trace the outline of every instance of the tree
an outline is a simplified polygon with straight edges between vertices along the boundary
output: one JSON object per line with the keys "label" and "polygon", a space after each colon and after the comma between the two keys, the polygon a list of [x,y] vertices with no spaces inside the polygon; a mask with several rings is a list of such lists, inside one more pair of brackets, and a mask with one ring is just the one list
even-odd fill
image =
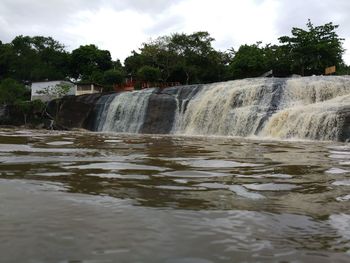
{"label": "tree", "polygon": [[182,69],[186,77],[185,82],[186,84],[193,83],[218,81],[217,72],[217,66],[221,63],[220,56],[213,48],[211,44],[214,40],[209,33],[200,31],[189,35],[185,34],[172,34],[169,45],[169,49],[176,54],[178,57],[177,69]]}
{"label": "tree", "polygon": [[14,60],[14,54],[13,52],[10,44],[3,44],[1,41],[0,46],[0,78],[7,78],[11,77],[11,72],[12,64]]}
{"label": "tree", "polygon": [[38,72],[34,72],[33,74],[36,79],[41,80],[45,79],[52,80],[65,79],[69,74],[69,65],[70,57],[69,53],[65,51],[65,46],[52,38],[48,37],[37,36],[32,38],[33,47],[36,51],[40,59],[40,67],[38,67]]}
{"label": "tree", "polygon": [[9,72],[9,76],[18,80],[28,80],[32,81],[49,80],[55,80],[67,77],[69,69],[69,54],[64,49],[64,45],[50,37],[34,36],[36,37],[22,36],[17,36],[10,44],[8,48],[6,57],[10,63]]}
{"label": "tree", "polygon": [[120,70],[111,69],[104,72],[103,79],[103,83],[109,85],[117,84],[121,84],[124,80],[125,77],[123,72]]}
{"label": "tree", "polygon": [[140,68],[137,73],[137,77],[141,80],[143,81],[154,82],[159,81],[159,80],[161,73],[159,69],[154,67],[148,66],[147,65]]}
{"label": "tree", "polygon": [[256,44],[250,45],[241,45],[237,52],[233,51],[234,56],[229,66],[232,78],[236,79],[238,78],[257,77],[261,75],[271,69],[271,58],[268,54],[269,46],[264,47],[260,47],[261,42],[257,42]]}
{"label": "tree", "polygon": [[145,60],[144,56],[139,53],[135,51],[131,51],[132,54],[125,59],[124,63],[125,71],[126,71],[128,75],[135,76],[137,75],[137,71],[143,66],[146,64],[144,60]]}
{"label": "tree", "polygon": [[25,86],[12,79],[8,78],[3,80],[0,83],[0,103],[4,105],[14,104],[16,101],[25,100],[27,99],[28,90],[25,87]]}
{"label": "tree", "polygon": [[267,45],[265,49],[266,55],[268,59],[269,66],[273,71],[273,75],[277,77],[285,77],[289,76],[294,73],[292,72],[290,63],[291,59],[291,55],[289,50],[286,46],[272,45],[273,46]]}
{"label": "tree", "polygon": [[135,52],[125,60],[125,67],[128,74],[136,75],[142,67],[146,66],[156,68],[159,72],[159,81],[176,81],[188,84],[193,83],[203,83],[218,81],[223,78],[227,61],[226,60],[226,54],[214,50],[212,46],[213,38],[211,38],[208,32],[196,32],[192,34],[174,34],[170,36],[164,36],[143,44],[140,49],[140,53]]}
{"label": "tree", "polygon": [[23,119],[24,125],[26,125],[29,118],[32,122],[36,120],[40,120],[42,116],[43,111],[45,107],[45,105],[42,101],[38,100],[30,101],[16,100],[13,105],[15,110],[15,111],[20,113],[23,115]]}
{"label": "tree", "polygon": [[103,72],[112,68],[113,64],[111,57],[110,52],[106,50],[101,50],[96,46],[91,44],[91,45],[80,46],[80,47],[72,51],[71,58],[71,76],[76,79],[86,80],[91,81],[91,75],[101,73],[102,77]]}
{"label": "tree", "polygon": [[290,63],[291,71],[302,75],[323,74],[325,68],[333,65],[338,66],[343,63],[342,56],[344,50],[342,47],[342,42],[344,39],[340,38],[335,31],[338,27],[331,22],[320,26],[314,26],[309,19],[307,25],[307,30],[299,28],[293,28],[291,32],[293,36],[283,36],[278,39],[285,49],[290,59]]}
{"label": "tree", "polygon": [[31,110],[32,106],[30,101],[23,101],[19,100],[21,101],[16,101],[14,104],[17,110],[21,112],[23,116],[24,123],[25,125],[27,124],[27,120],[28,116],[31,112]]}
{"label": "tree", "polygon": [[140,49],[144,65],[150,66],[158,69],[159,73],[159,79],[164,81],[168,81],[168,80],[171,75],[171,73],[178,62],[178,58],[176,53],[170,49],[171,37],[167,36],[162,36],[148,43],[144,43],[142,48]]}

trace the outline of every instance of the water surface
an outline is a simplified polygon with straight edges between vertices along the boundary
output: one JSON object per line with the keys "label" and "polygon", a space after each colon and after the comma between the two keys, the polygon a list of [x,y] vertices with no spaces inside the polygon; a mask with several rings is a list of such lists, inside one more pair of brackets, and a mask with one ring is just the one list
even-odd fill
{"label": "water surface", "polygon": [[274,141],[220,137],[213,138],[70,132],[0,130],[0,262],[205,262],[350,262],[350,145],[341,143],[327,142],[316,142]]}

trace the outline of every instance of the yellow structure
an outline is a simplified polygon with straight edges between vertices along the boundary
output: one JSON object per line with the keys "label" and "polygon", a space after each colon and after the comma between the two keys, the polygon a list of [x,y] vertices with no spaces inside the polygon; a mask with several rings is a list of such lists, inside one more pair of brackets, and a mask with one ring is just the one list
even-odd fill
{"label": "yellow structure", "polygon": [[330,75],[336,72],[336,66],[330,66],[332,67],[327,67],[325,70],[325,75]]}

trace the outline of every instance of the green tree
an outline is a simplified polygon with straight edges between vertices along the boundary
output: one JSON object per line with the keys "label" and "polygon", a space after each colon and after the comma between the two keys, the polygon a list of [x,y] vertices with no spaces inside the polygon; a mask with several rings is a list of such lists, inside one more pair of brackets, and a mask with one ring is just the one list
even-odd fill
{"label": "green tree", "polygon": [[33,121],[38,120],[40,121],[42,113],[45,107],[45,105],[42,101],[38,100],[30,101],[17,100],[14,104],[16,110],[22,114],[23,116],[23,120],[25,126],[28,122],[28,118],[30,118],[32,122]]}
{"label": "green tree", "polygon": [[344,63],[340,65],[337,70],[337,74],[340,75],[350,75],[350,66],[345,64],[346,63]]}
{"label": "green tree", "polygon": [[172,71],[178,62],[177,54],[170,49],[171,37],[167,36],[163,36],[156,39],[148,43],[144,43],[141,49],[141,53],[144,65],[150,66],[158,69],[160,73],[159,79],[164,80],[162,81],[167,81],[171,75]]}
{"label": "green tree", "polygon": [[343,63],[342,56],[344,52],[342,45],[343,39],[338,36],[335,30],[339,27],[331,22],[318,26],[314,26],[309,19],[308,21],[306,30],[299,28],[293,28],[291,32],[293,36],[283,36],[278,39],[287,53],[290,60],[291,72],[303,75],[323,74],[326,67],[333,66],[339,66]]}
{"label": "green tree", "polygon": [[177,68],[182,70],[187,78],[183,81],[187,84],[202,82],[210,82],[219,80],[219,70],[221,62],[220,60],[221,56],[212,48],[212,43],[214,40],[209,33],[200,31],[192,34],[175,34],[170,37],[169,49],[177,55]]}
{"label": "green tree", "polygon": [[23,120],[25,125],[27,124],[28,115],[31,114],[32,106],[30,101],[23,101],[19,100],[21,101],[16,101],[14,105],[15,106],[17,110],[21,112],[23,116]]}
{"label": "green tree", "polygon": [[137,75],[137,71],[143,66],[146,65],[144,56],[139,53],[135,51],[131,51],[132,54],[125,59],[124,63],[125,71],[126,71],[128,75],[135,76]]}
{"label": "green tree", "polygon": [[227,61],[227,54],[221,52],[215,51],[212,45],[213,39],[208,32],[196,32],[192,34],[174,34],[170,36],[164,36],[143,44],[140,50],[140,54],[134,51],[131,56],[125,60],[125,66],[127,73],[135,76],[140,69],[145,66],[157,68],[160,74],[159,80],[164,81],[177,81],[188,84],[191,83],[220,81],[223,78]]}
{"label": "green tree", "polygon": [[57,41],[50,37],[34,36],[36,37],[22,36],[17,36],[10,44],[9,48],[6,53],[10,66],[9,70],[10,74],[10,77],[20,80],[29,80],[33,81],[48,80],[55,80],[67,77],[69,69],[69,54],[64,50],[64,46]]}
{"label": "green tree", "polygon": [[270,60],[272,55],[268,56],[269,47],[260,47],[261,42],[257,42],[256,44],[250,45],[241,45],[237,52],[233,51],[234,56],[229,66],[232,78],[236,79],[238,78],[257,77],[261,75],[271,69],[271,62]]}
{"label": "green tree", "polygon": [[40,67],[37,68],[38,72],[33,74],[35,79],[41,80],[45,79],[52,80],[65,79],[69,74],[69,65],[70,57],[69,53],[65,51],[65,46],[52,38],[48,37],[37,36],[32,38],[32,45],[40,59]]}
{"label": "green tree", "polygon": [[3,80],[0,83],[0,103],[6,105],[13,104],[17,101],[22,101],[28,99],[28,91],[25,87],[25,86],[19,83],[16,80],[8,78]]}
{"label": "green tree", "polygon": [[11,72],[12,66],[14,59],[15,56],[11,46],[10,44],[3,44],[0,40],[0,80],[4,78],[8,78],[11,77]]}
{"label": "green tree", "polygon": [[94,83],[103,83],[104,79],[104,73],[102,71],[98,70],[94,71],[90,74],[91,75],[85,77],[83,80],[84,81],[86,81]]}
{"label": "green tree", "polygon": [[103,80],[103,72],[112,68],[113,64],[111,57],[110,52],[106,50],[101,50],[96,46],[91,44],[91,45],[80,46],[80,47],[72,51],[71,58],[71,76],[76,79],[80,79],[84,81],[91,81],[91,76],[94,74],[100,73]]}
{"label": "green tree", "polygon": [[161,75],[161,73],[159,69],[154,67],[148,66],[147,65],[140,68],[137,73],[137,76],[140,80],[145,81],[154,82],[159,81],[159,79]]}
{"label": "green tree", "polygon": [[123,72],[121,70],[111,69],[106,71],[105,70],[103,77],[103,83],[109,85],[117,84],[121,84],[124,80],[125,76]]}

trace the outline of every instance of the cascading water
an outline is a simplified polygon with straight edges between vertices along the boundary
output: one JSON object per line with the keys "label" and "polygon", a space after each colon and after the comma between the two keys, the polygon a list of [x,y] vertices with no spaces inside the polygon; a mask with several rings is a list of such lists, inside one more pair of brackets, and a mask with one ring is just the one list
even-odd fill
{"label": "cascading water", "polygon": [[[102,118],[98,127],[98,131],[114,132],[118,132],[137,133],[139,132],[144,120],[148,103],[149,96],[153,93],[153,89],[149,89],[142,92],[127,92],[119,94],[113,98],[113,99],[104,110],[101,116]],[[104,117],[103,114],[107,114]]]}
{"label": "cascading water", "polygon": [[275,95],[280,92],[272,79],[247,79],[245,80],[233,81],[222,83],[211,84],[202,89],[193,100],[191,100],[183,116],[179,117],[180,121],[176,131],[177,134],[199,135],[214,135],[245,136],[252,135],[258,131],[269,114],[275,108],[278,101]]}
{"label": "cascading water", "polygon": [[154,132],[190,135],[251,136],[285,139],[289,138],[327,140],[345,140],[350,138],[349,120],[350,116],[350,76],[338,77],[333,77],[309,77],[284,79],[280,78],[262,78],[239,80],[213,84],[175,87],[162,90],[151,89],[137,92],[123,93],[111,98],[103,98],[105,105],[99,107],[100,120],[96,129],[100,131],[131,132]]}
{"label": "cascading water", "polygon": [[177,133],[178,129],[182,126],[183,118],[183,116],[191,99],[202,89],[202,85],[192,85],[190,86],[186,86],[180,89],[178,88],[177,92],[175,94],[176,105],[176,109],[173,126],[172,125],[171,133]]}
{"label": "cascading water", "polygon": [[95,131],[101,131],[105,122],[109,107],[111,103],[118,94],[113,94],[111,95],[105,95],[100,97],[97,102],[95,106],[95,110],[93,112],[92,120],[93,118],[92,124],[90,128]]}
{"label": "cascading water", "polygon": [[338,138],[345,121],[343,117],[339,112],[350,107],[350,77],[311,77],[307,78],[291,79],[287,81],[281,101],[282,109],[274,115],[272,117],[262,131],[261,136],[266,136],[276,138],[305,138],[323,140],[335,140]]}
{"label": "cascading water", "polygon": [[260,136],[278,138],[303,138],[327,140],[336,140],[343,124],[338,112],[343,107],[350,106],[350,98],[344,94],[350,94],[350,77],[310,77],[308,78],[282,79],[249,79],[208,85],[191,101],[185,114],[181,117],[182,122],[175,132],[179,134],[200,135],[254,136]]}

